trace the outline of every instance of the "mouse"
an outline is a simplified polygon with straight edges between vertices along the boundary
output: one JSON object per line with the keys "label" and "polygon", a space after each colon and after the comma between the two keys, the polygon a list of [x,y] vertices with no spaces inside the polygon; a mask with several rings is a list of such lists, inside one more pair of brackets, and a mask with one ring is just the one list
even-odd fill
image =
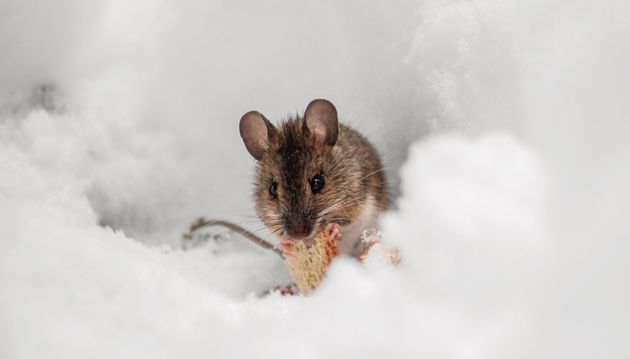
{"label": "mouse", "polygon": [[308,245],[319,232],[323,231],[338,242],[339,251],[343,254],[357,258],[365,251],[367,244],[360,239],[365,230],[377,227],[378,216],[389,208],[390,202],[384,167],[376,149],[367,138],[349,126],[339,123],[337,109],[329,100],[315,99],[309,103],[302,116],[290,117],[275,126],[259,111],[246,112],[240,119],[239,131],[246,149],[256,162],[253,196],[257,215],[267,228],[278,238],[283,257],[290,256],[296,241],[304,241]]}

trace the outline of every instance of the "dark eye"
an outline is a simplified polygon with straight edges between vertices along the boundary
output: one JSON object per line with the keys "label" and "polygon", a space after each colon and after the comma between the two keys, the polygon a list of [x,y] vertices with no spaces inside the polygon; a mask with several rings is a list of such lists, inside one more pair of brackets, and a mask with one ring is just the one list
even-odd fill
{"label": "dark eye", "polygon": [[269,188],[269,192],[270,196],[274,199],[277,199],[278,195],[277,189],[278,185],[275,181],[273,181]]}
{"label": "dark eye", "polygon": [[313,177],[310,182],[312,192],[315,193],[319,193],[323,188],[325,184],[325,181],[322,175],[318,174]]}

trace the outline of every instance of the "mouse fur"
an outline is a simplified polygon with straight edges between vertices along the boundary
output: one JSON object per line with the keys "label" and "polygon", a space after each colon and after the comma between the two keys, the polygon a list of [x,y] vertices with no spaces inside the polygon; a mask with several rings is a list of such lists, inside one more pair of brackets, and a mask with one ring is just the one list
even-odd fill
{"label": "mouse fur", "polygon": [[[242,117],[240,125],[241,135],[248,150],[257,161],[254,185],[254,197],[256,212],[265,225],[279,237],[288,236],[296,240],[310,239],[329,223],[338,223],[342,229],[342,239],[340,249],[342,253],[358,257],[364,248],[359,238],[363,230],[376,227],[378,214],[388,209],[389,205],[388,185],[380,158],[376,150],[367,139],[355,130],[338,122],[336,108],[328,100],[315,100],[310,103],[303,117],[290,118],[276,127],[261,114],[255,111],[249,112]],[[313,186],[315,176],[323,180],[324,186],[316,193]]]}

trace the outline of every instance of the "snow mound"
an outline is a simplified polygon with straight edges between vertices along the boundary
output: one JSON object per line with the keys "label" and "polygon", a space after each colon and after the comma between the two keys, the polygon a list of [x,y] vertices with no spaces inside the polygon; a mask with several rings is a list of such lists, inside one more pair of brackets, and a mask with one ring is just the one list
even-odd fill
{"label": "snow mound", "polygon": [[[99,226],[85,197],[77,191],[57,192],[58,180],[16,154],[2,162],[20,182],[0,204],[3,216],[15,220],[3,223],[2,253],[0,280],[4,285],[0,313],[3,324],[2,351],[9,357],[110,357],[198,355],[284,357],[390,356],[409,357],[437,352],[450,357],[482,350],[486,357],[503,353],[494,343],[511,343],[523,333],[514,332],[514,316],[522,316],[523,269],[527,259],[531,259],[538,220],[537,216],[544,179],[537,157],[507,135],[493,135],[475,141],[449,136],[414,146],[410,160],[403,171],[404,194],[398,212],[391,213],[384,222],[384,237],[401,248],[404,262],[397,271],[376,262],[365,268],[346,258],[334,263],[321,289],[308,298],[286,298],[276,294],[262,299],[250,296],[287,280],[281,262],[273,255],[232,237],[228,243],[213,243],[186,252],[164,248],[149,248],[118,232]],[[70,188],[81,188],[70,181]],[[495,211],[498,205],[507,211]],[[480,228],[470,227],[476,221]]]}

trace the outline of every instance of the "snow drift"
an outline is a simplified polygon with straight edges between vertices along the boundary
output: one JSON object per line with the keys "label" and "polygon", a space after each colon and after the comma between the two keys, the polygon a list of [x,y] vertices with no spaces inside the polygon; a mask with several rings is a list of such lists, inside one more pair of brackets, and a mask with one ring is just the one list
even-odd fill
{"label": "snow drift", "polygon": [[[209,4],[104,0],[84,5],[63,1],[7,2],[0,5],[0,223],[0,356],[9,358],[44,357],[172,357],[177,356],[262,357],[623,357],[630,326],[628,274],[630,190],[628,103],[630,29],[624,17],[630,8],[625,2],[472,1],[328,2],[312,5],[276,0],[272,6],[239,2]],[[403,263],[395,270],[370,261],[364,268],[349,260],[337,260],[321,288],[310,297],[255,296],[289,278],[279,258],[233,236],[183,251],[178,237],[199,214],[231,219],[257,230],[249,198],[252,164],[237,135],[237,121],[244,112],[255,108],[275,119],[299,110],[315,97],[328,97],[338,106],[342,120],[364,132],[381,149],[397,192],[396,207],[381,220],[384,238],[402,251]]]}

